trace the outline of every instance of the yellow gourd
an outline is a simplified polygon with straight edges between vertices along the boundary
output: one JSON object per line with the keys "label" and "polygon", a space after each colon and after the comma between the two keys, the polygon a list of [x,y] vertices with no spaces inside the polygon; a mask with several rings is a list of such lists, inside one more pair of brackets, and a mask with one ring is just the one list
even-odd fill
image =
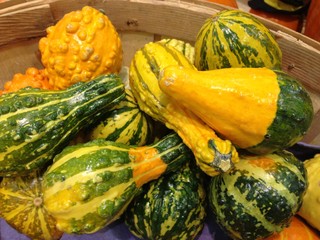
{"label": "yellow gourd", "polygon": [[174,47],[158,42],[152,42],[147,44],[142,48],[136,52],[130,66],[129,77],[131,89],[139,105],[140,109],[156,120],[163,123],[169,128],[177,132],[187,146],[193,151],[198,165],[207,175],[214,176],[232,169],[234,163],[239,161],[239,157],[235,148],[229,140],[223,139],[216,135],[213,129],[206,124],[197,116],[188,109],[180,105],[175,101],[171,101],[160,89],[158,83],[159,74],[163,68],[171,65],[182,66],[186,68],[195,69],[194,65],[190,63],[187,57]]}
{"label": "yellow gourd", "polygon": [[107,16],[100,11],[89,6],[85,6],[80,10],[68,13],[53,26],[47,27],[47,35],[39,40],[39,49],[41,53],[41,60],[46,70],[51,84],[56,89],[64,89],[73,84],[80,81],[86,82],[102,74],[109,73],[116,73],[120,71],[122,63],[123,53],[121,41],[115,28]]}
{"label": "yellow gourd", "polygon": [[160,88],[169,98],[188,109],[201,119],[213,129],[225,138],[229,140],[239,148],[245,149],[257,154],[265,154],[286,148],[294,144],[301,139],[310,127],[313,117],[313,108],[310,96],[298,81],[287,74],[282,72],[265,68],[230,68],[207,71],[198,71],[194,69],[189,69],[176,66],[170,66],[161,71],[159,84]]}
{"label": "yellow gourd", "polygon": [[311,225],[320,231],[320,174],[320,154],[316,154],[314,157],[305,161],[304,164],[306,168],[309,185],[306,192],[305,196],[304,196],[302,205],[298,214],[302,217]]}

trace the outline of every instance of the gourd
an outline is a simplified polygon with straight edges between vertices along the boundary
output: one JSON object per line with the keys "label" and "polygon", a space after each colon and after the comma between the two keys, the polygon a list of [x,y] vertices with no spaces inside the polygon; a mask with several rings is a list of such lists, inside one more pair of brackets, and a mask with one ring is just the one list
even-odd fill
{"label": "gourd", "polygon": [[290,14],[303,14],[303,11],[309,6],[310,0],[248,0],[248,4],[251,8],[263,10],[269,12],[275,13]]}
{"label": "gourd", "polygon": [[45,173],[43,177],[43,192],[44,204],[49,213],[56,219],[58,229],[67,233],[79,234],[96,232],[119,218],[132,200],[144,184],[152,180],[159,178],[162,174],[179,169],[184,164],[192,157],[192,153],[183,143],[177,134],[172,133],[155,143],[148,145],[139,147],[98,139],[85,143],[66,147],[63,151],[54,158],[54,162]]}
{"label": "gourd", "polygon": [[195,58],[195,50],[194,46],[189,43],[178,39],[170,38],[165,38],[159,41],[159,43],[161,43],[167,46],[171,46],[173,47],[183,54],[190,62],[190,63],[194,64]]}
{"label": "gourd", "polygon": [[50,163],[52,159],[83,127],[98,119],[99,115],[111,108],[125,97],[124,85],[119,77],[113,74],[103,75],[87,83],[80,82],[64,90],[56,91],[30,88],[26,88],[13,93],[4,94],[0,96],[0,172],[0,176],[6,176],[25,175],[32,171],[43,167]]}
{"label": "gourd", "polygon": [[199,232],[203,229],[206,212],[206,195],[203,180],[203,176],[199,173],[198,169],[193,166],[193,158],[189,162],[178,170],[167,174],[143,186],[143,190],[130,204],[124,215],[125,223],[128,227],[131,233],[141,239],[169,239],[190,240],[195,239]]}
{"label": "gourd", "polygon": [[260,16],[261,17],[281,25],[291,29],[298,32],[301,32],[302,27],[303,23],[303,16],[301,15],[295,15],[285,14],[277,12],[270,12],[258,9],[249,8],[249,13]]}
{"label": "gourd", "polygon": [[64,89],[77,82],[82,81],[86,82],[102,74],[115,73],[119,73],[121,68],[123,55],[122,44],[117,31],[107,16],[100,11],[89,6],[84,6],[81,10],[73,11],[66,14],[54,25],[46,29],[47,35],[39,40],[39,48],[41,55],[41,61],[44,66],[51,85],[56,89]]}
{"label": "gourd", "polygon": [[244,149],[256,154],[264,154],[289,147],[301,140],[310,127],[313,117],[313,107],[310,96],[298,80],[284,72],[265,68],[235,68],[201,71],[174,66],[171,66],[164,69],[160,75],[159,85],[161,90],[169,97],[190,110],[221,135],[225,138],[230,140],[233,144],[239,148]]}
{"label": "gourd", "polygon": [[49,83],[48,78],[45,73],[44,69],[38,69],[34,67],[30,67],[28,68],[27,68],[24,74],[20,73],[16,73],[10,81],[5,82],[3,91],[0,92],[0,94],[6,93],[9,92],[14,92],[20,89],[27,87],[39,88],[44,89],[53,89],[53,88]]}
{"label": "gourd", "polygon": [[229,7],[238,8],[238,5],[236,0],[226,0],[228,1],[224,0],[208,0],[206,1],[217,3],[223,5],[225,5]]}
{"label": "gourd", "polygon": [[305,221],[315,228],[320,231],[320,224],[319,220],[320,212],[320,183],[320,154],[317,154],[312,158],[304,161],[304,165],[307,170],[307,173],[309,184],[308,188],[304,197],[302,205],[300,211],[297,213],[306,220]]}
{"label": "gourd", "polygon": [[90,141],[99,138],[103,138],[107,140],[112,141],[118,142],[130,145],[134,145],[141,146],[148,144],[152,141],[153,135],[153,122],[151,118],[141,111],[130,89],[125,89],[126,96],[121,102],[111,109],[105,113],[100,122],[92,127],[90,127],[84,131],[84,135],[88,136],[88,141]]}
{"label": "gourd", "polygon": [[292,240],[290,239],[299,240],[319,240],[320,238],[319,234],[318,234],[307,224],[299,217],[295,215],[292,219],[288,227],[284,228],[280,233],[277,233],[265,239],[266,240]]}
{"label": "gourd", "polygon": [[303,34],[311,38],[312,38],[317,41],[320,42],[320,24],[318,20],[318,17],[320,13],[320,2],[316,0],[310,0],[310,4],[308,8],[307,14],[305,22],[304,30]]}
{"label": "gourd", "polygon": [[254,16],[241,10],[235,9],[231,10],[223,10],[213,15],[204,22],[197,35],[195,45],[195,65],[198,70],[209,70],[234,67],[265,67],[273,69],[281,69],[282,56],[282,52],[271,31]]}
{"label": "gourd", "polygon": [[234,239],[247,239],[249,240],[266,238],[277,232],[282,231],[290,222],[292,218],[298,211],[301,206],[303,198],[307,188],[308,182],[305,168],[302,162],[297,159],[292,153],[283,150],[275,153],[264,155],[241,155],[240,160],[231,171],[219,175],[211,178],[209,186],[208,195],[210,208],[215,216],[218,223],[226,233]]}
{"label": "gourd", "polygon": [[42,187],[42,173],[38,171],[35,171],[26,176],[20,176],[13,178],[3,178],[2,182],[0,182],[0,217],[6,220],[8,224],[21,233],[32,239],[47,240],[59,240],[63,233],[57,229],[55,219],[48,213],[43,204]]}
{"label": "gourd", "polygon": [[158,78],[162,69],[170,65],[183,66],[190,69],[196,69],[183,54],[171,46],[165,45],[158,42],[152,42],[145,45],[135,53],[130,65],[129,78],[130,86],[135,97],[139,105],[140,109],[157,121],[163,123],[168,128],[177,132],[184,142],[194,153],[197,163],[202,170],[211,176],[227,171],[233,166],[233,163],[238,161],[238,154],[235,148],[230,141],[219,138],[214,131],[194,114],[186,108],[169,99],[160,89],[158,83]]}

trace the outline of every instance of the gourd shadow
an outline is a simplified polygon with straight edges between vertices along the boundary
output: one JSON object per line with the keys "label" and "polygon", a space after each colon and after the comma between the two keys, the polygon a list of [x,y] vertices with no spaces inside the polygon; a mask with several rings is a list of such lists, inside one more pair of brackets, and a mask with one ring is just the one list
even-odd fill
{"label": "gourd shadow", "polygon": [[213,214],[210,214],[210,210],[206,212],[209,213],[206,218],[204,227],[201,234],[194,240],[232,240],[222,229],[217,223]]}

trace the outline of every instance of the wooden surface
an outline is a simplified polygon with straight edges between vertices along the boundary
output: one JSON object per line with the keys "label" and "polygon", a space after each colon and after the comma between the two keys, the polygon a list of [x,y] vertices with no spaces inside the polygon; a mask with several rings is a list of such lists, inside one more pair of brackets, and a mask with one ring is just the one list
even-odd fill
{"label": "wooden surface", "polygon": [[[136,50],[142,47],[145,43],[165,37],[177,38],[194,44],[197,34],[205,19],[221,10],[231,8],[203,0],[187,0],[181,1],[171,0],[112,0],[104,1],[82,0],[36,0],[30,1],[12,0],[8,2],[0,3],[0,67],[1,71],[0,86],[6,81],[12,78],[13,74],[19,72],[24,72],[27,67],[34,66],[41,68],[38,50],[38,40],[47,33],[45,31],[48,26],[55,24],[65,13],[82,8],[85,5],[90,5],[103,10],[115,26],[120,34],[124,50],[124,65],[128,66]],[[320,145],[320,129],[315,128],[320,120],[320,70],[319,66],[320,60],[320,43],[281,25],[258,17],[275,35],[283,53],[283,70],[299,79],[309,92],[312,97],[315,111],[315,118],[314,125],[305,138],[308,143],[315,143]]]}

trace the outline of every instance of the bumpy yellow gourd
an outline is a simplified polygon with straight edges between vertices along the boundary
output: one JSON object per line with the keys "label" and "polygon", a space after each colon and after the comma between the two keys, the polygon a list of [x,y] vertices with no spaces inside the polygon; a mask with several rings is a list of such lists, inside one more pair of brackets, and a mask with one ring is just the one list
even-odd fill
{"label": "bumpy yellow gourd", "polygon": [[306,166],[309,185],[306,192],[305,196],[304,196],[302,205],[298,214],[306,220],[312,226],[320,231],[320,223],[319,219],[320,215],[320,154],[316,154],[313,158],[309,159],[304,162],[305,168]]}
{"label": "bumpy yellow gourd", "polygon": [[89,6],[85,6],[80,10],[68,13],[55,25],[47,28],[47,35],[39,40],[39,49],[41,53],[41,60],[48,74],[50,83],[57,89],[63,89],[77,82],[81,81],[85,82],[90,80],[99,75],[107,73],[115,73],[120,71],[122,63],[123,53],[121,41],[115,28],[109,18],[100,11]]}

